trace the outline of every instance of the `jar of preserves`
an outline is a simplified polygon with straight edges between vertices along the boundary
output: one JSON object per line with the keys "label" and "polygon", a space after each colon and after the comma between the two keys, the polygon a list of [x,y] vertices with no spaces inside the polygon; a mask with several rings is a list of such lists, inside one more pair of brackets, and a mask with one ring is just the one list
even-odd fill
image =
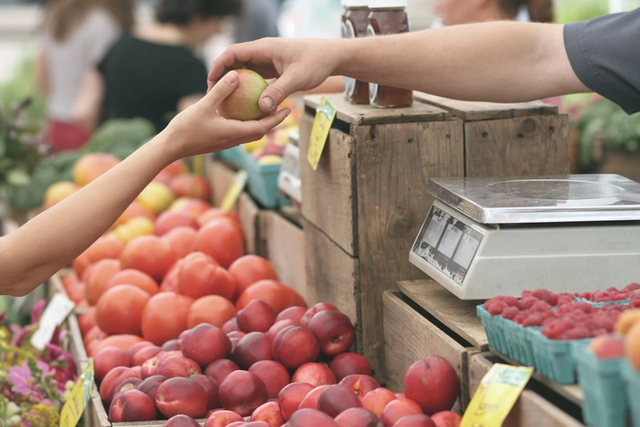
{"label": "jar of preserves", "polygon": [[[351,38],[364,37],[367,35],[368,19],[370,11],[366,0],[342,0],[342,4],[344,8],[344,12],[342,16],[342,38]],[[344,80],[345,94],[346,99],[355,104],[369,104],[369,83],[353,79],[345,76]]]}

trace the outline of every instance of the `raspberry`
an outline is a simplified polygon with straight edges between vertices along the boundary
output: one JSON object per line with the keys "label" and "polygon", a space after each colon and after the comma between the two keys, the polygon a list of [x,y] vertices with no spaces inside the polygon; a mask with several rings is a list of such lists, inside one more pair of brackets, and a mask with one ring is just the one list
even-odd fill
{"label": "raspberry", "polygon": [[534,291],[533,290],[532,296],[534,296],[541,300],[542,300],[550,304],[552,303],[551,293],[548,290],[544,289],[538,289]]}
{"label": "raspberry", "polygon": [[551,300],[551,305],[555,307],[556,306],[557,306],[559,299],[559,295],[557,294],[552,293],[551,296],[552,302]]}
{"label": "raspberry", "polygon": [[574,326],[575,328],[575,320],[570,316],[566,316],[561,319],[561,321],[564,328],[564,329],[568,330],[573,328]]}
{"label": "raspberry", "polygon": [[574,310],[579,310],[587,314],[591,312],[592,308],[592,307],[589,303],[585,302],[579,302],[574,304]]}
{"label": "raspberry", "polygon": [[543,321],[542,325],[543,327],[549,325],[549,324],[557,322],[561,324],[562,323],[560,319],[556,317],[547,317],[549,318],[544,318]]}
{"label": "raspberry", "polygon": [[640,308],[640,299],[635,299],[631,301],[629,305],[630,308]]}
{"label": "raspberry", "polygon": [[544,312],[551,311],[552,307],[546,302],[542,300],[539,300],[530,308],[534,311],[540,312]]}
{"label": "raspberry", "polygon": [[520,302],[517,298],[508,296],[504,298],[504,302],[509,306],[518,308],[519,309],[521,308],[520,303]]}
{"label": "raspberry", "polygon": [[609,292],[618,292],[618,289],[617,288],[612,286],[613,287],[610,287],[606,290]]}
{"label": "raspberry", "polygon": [[565,306],[573,303],[574,302],[574,298],[570,296],[560,296],[558,299],[557,304],[556,304],[559,308],[560,309]]}
{"label": "raspberry", "polygon": [[522,309],[528,309],[532,307],[539,299],[535,297],[531,296],[526,296],[528,297],[523,297],[520,301],[521,310]]}
{"label": "raspberry", "polygon": [[542,330],[542,334],[551,339],[558,339],[565,331],[565,329],[561,322],[557,321],[547,324]]}
{"label": "raspberry", "polygon": [[530,290],[525,290],[522,292],[521,299],[532,295],[532,291]]}
{"label": "raspberry", "polygon": [[549,319],[553,319],[558,318],[557,314],[553,311],[550,310],[542,313],[541,312],[543,320]]}
{"label": "raspberry", "polygon": [[494,301],[494,302],[488,305],[485,302],[485,309],[492,315],[498,315],[502,313],[503,309],[507,307],[507,306],[504,302],[500,301]]}
{"label": "raspberry", "polygon": [[591,332],[585,327],[576,327],[572,329],[567,331],[566,332],[566,338],[571,340],[576,339],[581,339],[590,338],[591,336]]}
{"label": "raspberry", "polygon": [[506,319],[513,320],[520,312],[518,308],[513,306],[508,306],[503,309],[502,313],[502,317]]}
{"label": "raspberry", "polygon": [[638,290],[640,290],[640,284],[636,283],[631,283],[624,288],[625,291],[630,292]]}
{"label": "raspberry", "polygon": [[620,301],[628,299],[628,295],[626,294],[620,293],[616,295],[612,299],[612,301]]}
{"label": "raspberry", "polygon": [[544,320],[542,316],[542,313],[533,313],[526,317],[523,322],[522,325],[526,327],[535,326],[541,326]]}
{"label": "raspberry", "polygon": [[514,317],[513,321],[521,325],[522,325],[525,319],[525,316],[522,312]]}

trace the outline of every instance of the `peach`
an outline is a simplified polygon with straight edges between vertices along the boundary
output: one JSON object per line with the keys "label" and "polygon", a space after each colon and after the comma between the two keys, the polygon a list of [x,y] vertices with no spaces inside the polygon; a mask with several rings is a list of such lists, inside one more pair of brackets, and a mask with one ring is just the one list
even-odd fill
{"label": "peach", "polygon": [[212,378],[219,386],[229,373],[240,369],[238,365],[234,362],[228,359],[220,359],[211,363],[205,370],[204,374]]}
{"label": "peach", "polygon": [[247,333],[252,332],[267,332],[274,323],[276,316],[276,314],[270,306],[261,300],[252,300],[246,307],[238,311],[237,316],[237,323],[240,330]]}
{"label": "peach", "polygon": [[449,411],[441,411],[431,416],[431,420],[434,422],[436,427],[459,427],[462,421],[462,416],[456,413]]}
{"label": "peach", "polygon": [[443,411],[451,409],[459,395],[460,389],[460,383],[455,371],[446,359],[439,356],[429,356],[429,357],[418,361],[411,365],[405,374],[404,385],[404,390],[405,396],[419,404],[425,414],[430,415]]}
{"label": "peach", "polygon": [[94,358],[94,370],[97,383],[100,384],[109,371],[117,367],[130,367],[130,359],[126,352],[116,347],[106,347],[97,353]]}
{"label": "peach", "polygon": [[142,370],[140,366],[135,366],[131,367],[131,369],[136,375],[141,377],[142,373]]}
{"label": "peach", "polygon": [[182,342],[177,339],[173,339],[164,343],[161,348],[162,351],[181,351],[181,343]]}
{"label": "peach", "polygon": [[349,388],[343,385],[331,385],[324,390],[320,395],[318,399],[318,409],[333,417],[335,417],[344,411],[350,408],[361,408],[362,404],[360,400]]}
{"label": "peach", "polygon": [[155,403],[147,394],[135,389],[129,389],[124,391],[115,397],[109,409],[109,418],[111,422],[123,422],[150,421],[157,419],[157,412]]}
{"label": "peach", "polygon": [[[143,341],[133,345],[128,351],[128,355],[130,358],[134,356],[137,352],[143,348],[147,347],[154,346],[154,344],[148,341]],[[94,363],[95,365],[95,361],[94,359]]]}
{"label": "peach", "polygon": [[219,397],[218,392],[219,388],[217,383],[211,378],[207,376],[200,374],[196,374],[189,378],[194,381],[195,381],[202,386],[207,394],[208,400],[207,406],[207,410],[215,409],[220,407]]}
{"label": "peach", "polygon": [[625,357],[625,343],[624,336],[610,334],[608,335],[601,335],[594,338],[589,345],[589,347],[594,354],[600,359],[617,358]]}
{"label": "peach", "polygon": [[[196,229],[186,226],[180,226],[170,230],[162,235],[162,239],[169,243],[179,260],[185,258],[189,253],[193,252],[195,237],[197,233]],[[177,272],[176,274],[176,280],[177,278]]]}
{"label": "peach", "polygon": [[284,320],[291,320],[295,322],[300,322],[302,318],[308,310],[303,307],[294,306],[296,307],[290,307],[282,311],[276,316],[275,323]]}
{"label": "peach", "polygon": [[231,346],[231,351],[232,355],[233,353],[237,347],[238,344],[240,340],[239,338],[230,338]]}
{"label": "peach", "polygon": [[162,236],[175,228],[183,226],[197,230],[199,226],[196,219],[191,215],[187,213],[178,211],[165,211],[158,216],[155,222],[155,229],[154,233],[158,236]]}
{"label": "peach", "polygon": [[278,362],[270,360],[264,360],[254,363],[249,367],[248,371],[258,376],[264,383],[267,388],[269,399],[275,399],[283,388],[290,383],[290,375],[286,368]]}
{"label": "peach", "polygon": [[373,390],[367,393],[362,400],[363,406],[368,409],[372,411],[379,417],[381,416],[383,411],[387,404],[393,400],[397,399],[396,395],[392,392],[385,388],[381,387]]}
{"label": "peach", "polygon": [[172,417],[163,424],[163,427],[200,427],[199,423],[189,416],[180,414],[181,415],[176,415]]}
{"label": "peach", "polygon": [[141,378],[145,379],[156,375],[157,371],[157,366],[159,362],[159,356],[164,352],[160,352],[159,354],[152,358],[144,362],[141,368]]}
{"label": "peach", "polygon": [[131,358],[131,366],[142,366],[143,363],[152,358],[162,351],[161,347],[153,346],[147,346],[135,352],[135,353]]}
{"label": "peach", "polygon": [[229,338],[218,328],[212,325],[206,324],[200,324],[189,331],[183,339],[181,345],[184,356],[193,360],[199,364],[203,369],[216,360],[228,357],[231,353],[231,343]]}
{"label": "peach", "polygon": [[366,375],[359,375],[355,374],[353,375],[349,375],[342,379],[339,384],[344,385],[351,389],[355,394],[358,398],[362,399],[370,392],[380,387],[379,383],[375,379],[370,376]]}
{"label": "peach", "polygon": [[226,334],[227,334],[233,331],[240,331],[240,329],[238,326],[236,317],[234,317],[228,321],[222,326],[221,330]]}
{"label": "peach", "polygon": [[275,360],[280,362],[286,367],[290,369],[295,369],[307,362],[312,362],[316,360],[320,352],[320,346],[314,334],[303,327],[290,326],[285,328],[279,332],[273,342],[272,349],[273,356]]}
{"label": "peach", "polygon": [[218,108],[220,115],[228,119],[243,120],[255,120],[263,117],[264,113],[260,108],[258,104],[259,98],[268,85],[262,76],[254,71],[247,69],[239,69],[234,71],[238,74],[238,81],[237,88],[225,99],[221,103]]}
{"label": "peach", "polygon": [[393,427],[396,422],[403,417],[414,414],[423,414],[422,410],[418,404],[412,400],[404,398],[406,399],[396,399],[387,404],[382,413],[380,420],[385,427]]}
{"label": "peach", "polygon": [[249,422],[245,422],[244,424],[240,424],[241,426],[246,427],[269,427],[271,426],[268,422],[264,421],[253,421]]}
{"label": "peach", "polygon": [[158,388],[167,378],[163,376],[158,375],[154,375],[145,379],[140,383],[138,384],[136,388],[146,394],[155,402]]}
{"label": "peach", "polygon": [[121,162],[117,157],[111,154],[103,153],[84,154],[74,165],[72,171],[74,183],[78,186],[85,186]]}
{"label": "peach", "polygon": [[394,424],[394,427],[437,427],[433,420],[429,416],[422,414],[414,414],[412,415],[408,415],[401,418]]}
{"label": "peach", "polygon": [[338,427],[339,425],[328,415],[318,410],[305,408],[299,410],[294,413],[289,421],[286,425],[288,427],[307,427],[311,426],[316,427]]}
{"label": "peach", "polygon": [[227,427],[245,427],[247,423],[243,420],[244,421],[239,421],[233,422],[227,425]]}
{"label": "peach", "polygon": [[207,410],[208,397],[204,388],[197,382],[187,378],[177,377],[167,379],[158,387],[156,398],[156,404],[159,410],[165,417],[169,418],[179,414],[187,415],[193,418],[201,418],[206,414]]}
{"label": "peach", "polygon": [[300,322],[295,320],[287,319],[277,321],[268,329],[267,335],[273,340],[280,331],[285,328],[289,326],[302,326]]}
{"label": "peach", "polygon": [[266,386],[258,376],[250,372],[237,370],[230,373],[223,381],[219,388],[219,395],[221,404],[224,409],[232,410],[242,416],[250,415],[253,411],[268,400],[268,394]]}
{"label": "peach", "polygon": [[210,204],[204,200],[192,198],[185,197],[181,197],[174,201],[169,208],[169,210],[174,211],[180,211],[188,213],[197,218],[203,213],[211,208]]}
{"label": "peach", "polygon": [[318,409],[317,404],[318,404],[318,400],[321,394],[329,385],[322,385],[315,388],[308,393],[305,397],[300,404],[299,408],[301,409],[303,408]]}
{"label": "peach", "polygon": [[259,360],[272,360],[272,350],[271,352],[272,341],[265,333],[259,332],[251,332],[241,338],[233,353],[233,359],[242,369],[247,369]]}
{"label": "peach", "polygon": [[344,411],[337,416],[334,421],[342,427],[377,427],[379,421],[377,416],[370,410],[363,408],[351,408]]}
{"label": "peach", "polygon": [[288,421],[291,417],[298,409],[301,403],[309,392],[315,388],[308,383],[299,383],[293,382],[282,389],[278,395],[277,400],[282,412],[284,419]]}
{"label": "peach", "polygon": [[317,313],[328,310],[339,311],[335,306],[329,303],[324,302],[320,302],[313,306],[312,308],[308,309],[300,320],[303,326],[307,326],[310,321]]}
{"label": "peach", "polygon": [[238,331],[232,331],[227,334],[226,334],[230,339],[234,338],[241,339],[248,334],[244,333],[246,332]]}
{"label": "peach", "polygon": [[292,378],[292,382],[305,382],[310,384],[315,387],[322,385],[331,385],[337,383],[335,376],[329,367],[323,364],[313,362],[309,362],[302,365],[296,370]]}
{"label": "peach", "polygon": [[336,356],[349,350],[355,338],[355,329],[348,316],[338,311],[330,310],[325,310],[314,315],[309,322],[308,328],[316,337],[320,345],[322,354],[331,357]]}
{"label": "peach", "polygon": [[223,427],[228,426],[235,422],[240,422],[244,423],[244,419],[239,415],[233,411],[225,410],[219,410],[212,413],[207,419],[205,423],[204,427]]}
{"label": "peach", "polygon": [[113,398],[116,389],[118,385],[128,378],[139,377],[133,370],[127,367],[116,367],[106,374],[100,386],[100,395],[103,402],[107,405],[110,403]]}
{"label": "peach", "polygon": [[252,413],[251,417],[251,421],[263,421],[267,423],[271,427],[278,427],[282,426],[286,422],[283,417],[278,404],[275,400],[264,404],[259,407]]}
{"label": "peach", "polygon": [[176,356],[172,356],[161,361],[157,364],[156,374],[164,376],[167,378],[182,377],[187,378],[193,375],[202,373],[198,364],[194,361],[188,358]]}
{"label": "peach", "polygon": [[371,376],[371,368],[369,363],[364,356],[354,353],[349,352],[340,354],[333,359],[329,365],[336,377],[337,381],[341,381],[346,376],[354,374],[358,374]]}
{"label": "peach", "polygon": [[131,377],[124,380],[119,384],[118,384],[114,390],[114,395],[113,393],[114,398],[111,400],[113,401],[117,395],[127,390],[136,389],[138,385],[142,382],[142,379],[137,377]]}
{"label": "peach", "polygon": [[206,200],[210,197],[210,190],[208,182],[205,177],[189,174],[185,174],[183,175],[175,176],[170,182],[169,187],[176,197],[185,197],[196,198]]}

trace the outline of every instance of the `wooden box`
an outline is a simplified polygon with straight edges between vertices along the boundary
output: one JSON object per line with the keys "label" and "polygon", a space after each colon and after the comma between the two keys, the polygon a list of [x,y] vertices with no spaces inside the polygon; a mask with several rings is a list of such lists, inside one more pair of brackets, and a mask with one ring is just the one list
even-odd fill
{"label": "wooden box", "polygon": [[[385,382],[382,313],[382,291],[395,288],[396,281],[426,277],[408,262],[409,250],[434,200],[426,191],[428,180],[435,177],[563,174],[569,171],[567,117],[558,115],[555,107],[539,103],[499,105],[447,102],[439,98],[430,98],[431,105],[418,100],[410,108],[381,110],[347,103],[340,94],[328,98],[336,105],[338,111],[317,169],[313,170],[306,160],[315,111],[321,100],[319,96],[305,97],[306,111],[300,119],[300,151],[303,206],[307,260],[307,282],[310,304],[322,300],[337,302],[349,310],[359,332],[357,347],[370,361],[379,381]],[[334,300],[338,294],[346,299]]]}

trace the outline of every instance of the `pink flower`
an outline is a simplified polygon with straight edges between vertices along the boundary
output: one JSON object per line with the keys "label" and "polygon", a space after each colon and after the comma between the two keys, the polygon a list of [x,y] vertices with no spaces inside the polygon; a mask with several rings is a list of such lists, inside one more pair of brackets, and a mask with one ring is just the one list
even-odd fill
{"label": "pink flower", "polygon": [[44,310],[46,305],[46,301],[45,300],[41,300],[33,307],[31,315],[32,323],[35,324],[39,321]]}
{"label": "pink flower", "polygon": [[36,389],[34,383],[35,380],[31,374],[31,371],[26,361],[20,366],[15,366],[11,367],[8,374],[9,380],[13,385],[10,391],[26,396],[32,394],[40,398],[45,397],[44,393]]}

